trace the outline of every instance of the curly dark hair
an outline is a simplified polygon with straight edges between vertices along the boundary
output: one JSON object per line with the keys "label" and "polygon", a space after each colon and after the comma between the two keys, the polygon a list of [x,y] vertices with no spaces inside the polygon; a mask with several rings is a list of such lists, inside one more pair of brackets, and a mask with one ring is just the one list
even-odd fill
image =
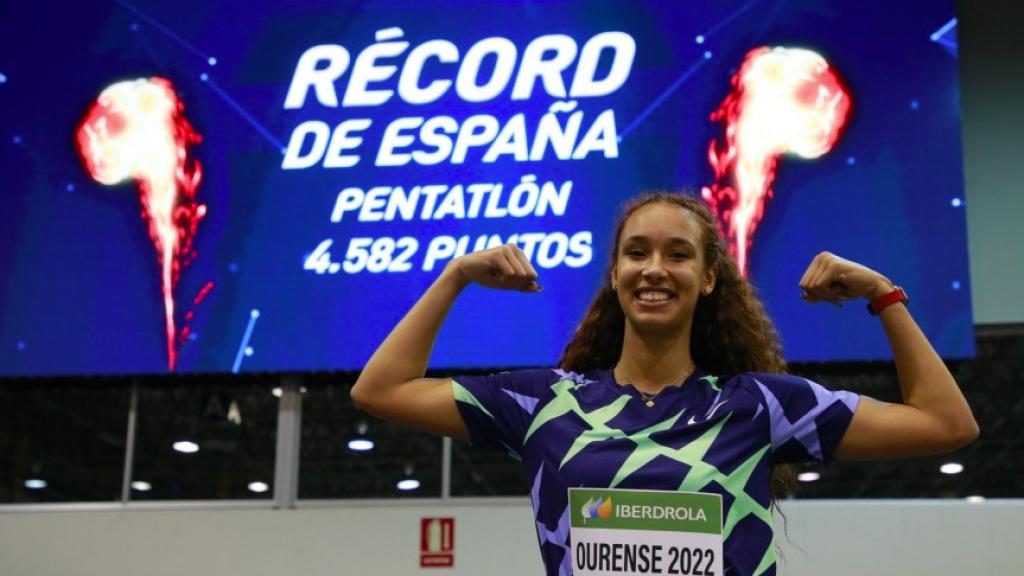
{"label": "curly dark hair", "polygon": [[[561,369],[581,373],[593,370],[612,368],[620,359],[625,331],[625,316],[611,283],[611,275],[625,223],[641,207],[657,202],[678,205],[693,214],[699,223],[705,265],[717,270],[715,288],[710,294],[699,298],[694,314],[690,346],[694,363],[710,373],[724,375],[752,372],[784,373],[787,368],[778,334],[762,303],[757,297],[753,286],[741,275],[720,234],[715,217],[703,200],[692,194],[657,191],[643,193],[625,204],[615,229],[611,255],[603,283],[559,361]],[[771,477],[772,502],[790,492],[794,473],[788,465],[773,466]]]}

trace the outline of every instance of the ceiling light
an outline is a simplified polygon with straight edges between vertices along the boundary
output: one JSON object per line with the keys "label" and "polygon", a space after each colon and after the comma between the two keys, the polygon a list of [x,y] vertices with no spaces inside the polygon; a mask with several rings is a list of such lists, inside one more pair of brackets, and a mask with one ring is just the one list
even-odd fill
{"label": "ceiling light", "polygon": [[350,450],[358,452],[364,452],[373,450],[374,446],[375,446],[373,441],[365,438],[356,438],[349,441],[347,445]]}
{"label": "ceiling light", "polygon": [[396,486],[399,490],[406,491],[410,491],[418,489],[420,486],[420,482],[413,478],[407,478],[398,482]]}
{"label": "ceiling light", "polygon": [[149,491],[152,487],[150,483],[145,481],[133,481],[130,485],[132,489],[142,492]]}
{"label": "ceiling light", "polygon": [[199,447],[196,443],[189,441],[178,441],[173,444],[173,448],[177,451],[183,453],[191,454],[199,451]]}
{"label": "ceiling light", "polygon": [[978,495],[973,495],[966,497],[965,501],[972,503],[978,503],[983,502],[986,500],[984,496]]}
{"label": "ceiling light", "polygon": [[962,472],[964,468],[962,464],[956,463],[947,463],[940,466],[940,471],[945,474],[951,475],[958,474]]}
{"label": "ceiling light", "polygon": [[37,478],[25,479],[24,486],[29,489],[37,490],[46,488],[48,484],[45,480]]}
{"label": "ceiling light", "polygon": [[248,485],[248,489],[252,492],[257,493],[263,493],[268,491],[269,487],[265,482],[256,481],[252,482]]}
{"label": "ceiling light", "polygon": [[797,478],[800,482],[811,482],[816,481],[820,479],[820,473],[812,471],[807,472],[803,472],[798,475]]}
{"label": "ceiling light", "polygon": [[272,393],[275,397],[280,398],[282,397],[283,392],[281,387],[276,387],[272,389]]}

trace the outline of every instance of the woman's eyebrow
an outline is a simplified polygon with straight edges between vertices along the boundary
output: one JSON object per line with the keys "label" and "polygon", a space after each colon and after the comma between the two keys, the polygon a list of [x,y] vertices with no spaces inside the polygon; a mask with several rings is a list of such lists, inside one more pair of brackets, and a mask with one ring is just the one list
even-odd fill
{"label": "woman's eyebrow", "polygon": [[[635,236],[630,236],[623,240],[623,244],[630,243],[641,243],[650,242],[650,237],[643,235],[633,235]],[[671,244],[680,244],[692,247],[696,245],[688,239],[674,236],[669,238],[668,242]]]}

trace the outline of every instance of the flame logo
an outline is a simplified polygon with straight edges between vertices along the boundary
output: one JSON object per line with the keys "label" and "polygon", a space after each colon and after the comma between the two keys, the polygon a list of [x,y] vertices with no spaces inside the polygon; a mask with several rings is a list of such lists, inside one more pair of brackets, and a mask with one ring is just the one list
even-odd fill
{"label": "flame logo", "polygon": [[610,497],[606,499],[599,497],[596,501],[592,498],[588,499],[581,509],[581,513],[584,519],[591,519],[595,518],[606,519],[610,517],[613,509],[613,503]]}
{"label": "flame logo", "polygon": [[808,159],[818,158],[833,148],[845,125],[851,105],[850,98],[840,79],[823,57],[811,50],[761,47],[749,52],[732,80],[733,90],[711,116],[711,120],[724,122],[725,138],[723,143],[712,140],[707,157],[716,177],[716,183],[702,189],[702,195],[716,213],[723,233],[742,273],[746,275],[749,249],[753,235],[764,214],[766,204],[773,194],[772,186],[779,156],[789,153]]}
{"label": "flame logo", "polygon": [[173,292],[182,270],[196,255],[191,246],[199,222],[205,214],[206,206],[193,200],[203,174],[199,163],[189,157],[188,147],[202,140],[183,115],[183,108],[170,81],[162,78],[150,78],[115,83],[104,89],[89,109],[76,132],[77,149],[90,176],[101,184],[114,185],[129,180],[138,181],[143,220],[147,223],[150,237],[156,248],[160,267],[166,324],[168,368],[174,370],[176,360],[174,303]]}

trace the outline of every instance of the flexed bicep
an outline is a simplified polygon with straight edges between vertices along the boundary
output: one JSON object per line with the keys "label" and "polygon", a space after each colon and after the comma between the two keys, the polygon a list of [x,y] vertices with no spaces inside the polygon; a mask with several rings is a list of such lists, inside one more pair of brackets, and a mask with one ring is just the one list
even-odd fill
{"label": "flexed bicep", "polygon": [[948,426],[944,421],[910,405],[883,402],[863,396],[835,453],[837,459],[858,460],[876,460],[920,456],[950,452],[970,443],[974,438]]}
{"label": "flexed bicep", "polygon": [[457,407],[451,378],[418,378],[389,389],[382,391],[379,395],[363,398],[357,401],[357,406],[372,415],[434,434],[467,440],[469,434],[465,423]]}

